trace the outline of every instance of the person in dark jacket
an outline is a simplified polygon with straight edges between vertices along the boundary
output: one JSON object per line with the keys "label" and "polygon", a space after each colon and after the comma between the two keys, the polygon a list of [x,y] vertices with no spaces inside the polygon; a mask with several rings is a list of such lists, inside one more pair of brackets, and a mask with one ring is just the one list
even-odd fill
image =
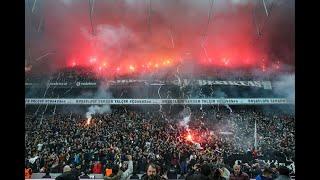
{"label": "person in dark jacket", "polygon": [[278,168],[279,176],[274,180],[291,180],[290,175],[289,176],[290,172],[288,168],[283,166],[281,166]]}
{"label": "person in dark jacket", "polygon": [[222,174],[223,174],[223,170],[219,168],[216,168],[213,172],[212,180],[226,180],[225,176],[224,178]]}
{"label": "person in dark jacket", "polygon": [[167,173],[168,180],[169,179],[177,179],[177,173],[175,168],[174,167],[170,167]]}
{"label": "person in dark jacket", "polygon": [[200,167],[200,171],[195,173],[191,175],[186,177],[186,180],[210,180],[212,178],[212,174],[211,169],[207,164],[205,164]]}
{"label": "person in dark jacket", "polygon": [[272,176],[273,172],[271,169],[266,167],[266,169],[265,167],[262,173],[263,174],[261,174],[256,177],[256,180],[272,180]]}
{"label": "person in dark jacket", "polygon": [[278,176],[278,170],[276,166],[274,165],[276,164],[270,164],[270,167],[272,171],[272,179],[276,179]]}
{"label": "person in dark jacket", "polygon": [[73,172],[72,171],[70,167],[71,166],[66,165],[63,169],[63,174],[59,175],[61,176],[56,177],[56,179],[54,180],[79,180],[79,177]]}
{"label": "person in dark jacket", "polygon": [[188,179],[194,175],[200,174],[200,164],[194,164],[191,168],[189,172],[185,175],[185,178]]}
{"label": "person in dark jacket", "polygon": [[160,180],[161,178],[158,173],[157,170],[157,166],[154,164],[152,163],[148,165],[147,172],[141,179],[144,180]]}
{"label": "person in dark jacket", "polygon": [[247,173],[241,171],[241,166],[239,165],[234,165],[233,168],[234,171],[230,174],[230,176],[229,180],[249,180],[249,177]]}
{"label": "person in dark jacket", "polygon": [[138,177],[136,170],[135,172],[134,170],[130,178],[131,179],[139,179],[139,175]]}

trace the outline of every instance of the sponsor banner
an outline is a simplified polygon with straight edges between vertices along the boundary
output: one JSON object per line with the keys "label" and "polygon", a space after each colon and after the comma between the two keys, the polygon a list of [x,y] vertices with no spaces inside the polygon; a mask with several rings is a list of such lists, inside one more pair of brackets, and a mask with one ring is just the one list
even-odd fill
{"label": "sponsor banner", "polygon": [[[175,85],[180,86],[197,85],[201,86],[206,85],[221,85],[240,86],[244,86],[257,87],[267,89],[272,89],[271,82],[269,81],[227,81],[205,80],[197,80],[183,79],[179,82],[178,80],[159,81],[155,80],[153,81],[145,80],[124,79],[122,79],[124,80],[113,80],[107,81],[108,86],[109,85],[130,85],[134,84],[151,85]],[[97,87],[97,82],[74,82],[70,83],[64,82],[63,83],[57,82],[52,82],[48,84],[47,85],[59,87],[68,87],[72,86],[76,88],[79,87]],[[39,83],[25,83],[25,86],[40,85]]]}
{"label": "sponsor banner", "polygon": [[295,104],[284,98],[232,98],[226,99],[222,98],[210,99],[46,99],[26,98],[25,103],[30,105],[35,104],[45,104],[62,105],[66,104],[66,105],[70,104],[77,105],[103,105],[105,104],[118,105],[122,104],[127,105],[135,105],[142,104],[140,105],[151,104],[175,104],[206,105],[206,104],[213,105],[227,104],[232,105],[261,105],[284,104]]}
{"label": "sponsor banner", "polygon": [[51,83],[47,83],[47,87],[48,85],[53,86],[66,86],[69,84],[66,82],[49,82]]}
{"label": "sponsor banner", "polygon": [[78,87],[81,86],[79,87],[84,86],[93,86],[93,87],[97,86],[97,83],[95,82],[77,82],[74,84]]}
{"label": "sponsor banner", "polygon": [[266,89],[272,89],[271,82],[269,81],[226,81],[206,80],[198,80],[182,79],[179,83],[179,80],[161,81],[154,81],[140,80],[136,80],[128,79],[126,80],[122,80],[108,81],[106,82],[110,85],[125,85],[133,83],[142,83],[148,85],[156,85],[154,84],[161,85],[165,85],[163,84],[171,85],[169,84],[186,86],[191,85],[197,85],[201,86],[206,85],[226,85],[241,86],[245,86],[258,87]]}
{"label": "sponsor banner", "polygon": [[226,135],[232,135],[234,133],[230,132],[219,132],[219,134]]}
{"label": "sponsor banner", "polygon": [[51,86],[57,88],[68,88],[72,87],[76,88],[80,88],[91,87],[89,88],[95,87],[93,88],[97,87],[97,82],[53,82],[45,84],[37,83],[31,83],[27,82],[26,81],[25,86],[30,87],[45,87],[45,85],[50,87]]}

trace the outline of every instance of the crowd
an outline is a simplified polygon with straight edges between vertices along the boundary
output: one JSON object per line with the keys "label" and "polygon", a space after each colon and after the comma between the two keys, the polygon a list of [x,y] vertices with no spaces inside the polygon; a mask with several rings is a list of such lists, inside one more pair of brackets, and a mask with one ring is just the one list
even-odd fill
{"label": "crowd", "polygon": [[72,68],[65,68],[53,73],[52,72],[44,73],[39,74],[39,73],[34,72],[26,73],[25,80],[26,82],[30,82],[35,83],[45,82],[49,80],[52,82],[61,82],[59,83],[70,82],[79,81],[88,82],[97,81],[98,79],[97,75],[94,72],[91,68],[79,67],[74,67]]}
{"label": "crowd", "polygon": [[[222,106],[215,106],[202,109],[191,107],[190,123],[182,127],[181,122],[186,116],[183,109],[175,108],[164,111],[144,111],[140,109],[118,107],[112,109],[112,113],[94,114],[90,122],[86,118],[84,113],[62,113],[58,111],[53,114],[44,114],[41,119],[32,112],[26,112],[25,155],[26,167],[34,173],[39,172],[61,173],[65,171],[66,166],[73,170],[79,175],[92,173],[103,174],[106,179],[118,176],[142,174],[147,173],[144,178],[148,177],[149,168],[155,168],[159,177],[168,178],[180,174],[182,178],[191,179],[201,175],[218,178],[235,179],[234,176],[247,176],[253,178],[266,174],[275,178],[277,169],[282,166],[290,167],[290,175],[294,175],[295,147],[294,115],[290,114],[277,113],[269,114],[260,109],[248,107],[238,107],[231,110]],[[256,134],[257,148],[254,147],[255,121],[256,123]]]}
{"label": "crowd", "polygon": [[138,73],[132,74],[118,74],[106,75],[100,76],[102,75],[98,73],[91,67],[74,66],[76,67],[69,67],[63,68],[53,72],[42,73],[40,74],[37,72],[26,72],[26,82],[38,82],[44,79],[49,79],[56,80],[60,82],[86,81],[86,82],[93,81],[97,81],[105,78],[110,79],[139,79],[142,77],[148,79],[156,79],[161,80],[172,79],[176,79],[178,76],[182,78],[192,79],[192,78],[196,77],[199,79],[208,79],[208,77],[212,77],[215,80],[223,80],[246,81],[261,81],[278,79],[276,78],[280,75],[276,73],[258,73],[254,71],[250,70],[241,70],[227,71],[224,69],[211,69],[213,68],[205,69],[202,66],[202,71],[192,72],[180,70],[178,75],[175,68],[162,71],[156,71],[151,73],[143,74]]}

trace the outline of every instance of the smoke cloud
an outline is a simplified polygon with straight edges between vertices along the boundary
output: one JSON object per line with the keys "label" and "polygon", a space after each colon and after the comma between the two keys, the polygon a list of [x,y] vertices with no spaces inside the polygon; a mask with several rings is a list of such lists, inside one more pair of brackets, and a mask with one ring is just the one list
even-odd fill
{"label": "smoke cloud", "polygon": [[280,96],[284,97],[288,99],[294,103],[295,101],[295,75],[293,74],[286,74],[288,75],[284,75],[280,76],[278,80],[274,82],[273,86],[275,94],[276,94]]}
{"label": "smoke cloud", "polygon": [[179,116],[183,118],[182,119],[179,123],[180,126],[185,128],[187,129],[189,128],[189,124],[191,116],[191,109],[188,107],[184,108],[179,114],[181,115]]}
{"label": "smoke cloud", "polygon": [[[92,119],[92,115],[96,114],[111,113],[112,111],[112,110],[109,104],[105,104],[107,105],[97,106],[99,105],[93,105],[89,107],[87,112],[86,113],[86,118],[90,121]],[[99,98],[103,99],[107,99],[112,98],[112,93],[108,91],[108,87],[103,83],[100,85],[97,92],[95,93],[93,98],[99,99]]]}
{"label": "smoke cloud", "polygon": [[[37,1],[36,6],[37,11],[31,14],[32,2],[26,0],[26,48],[30,48],[31,60],[26,50],[26,58],[33,67],[32,71],[46,71],[68,66],[73,63],[85,66],[90,65],[89,60],[93,57],[97,58],[97,63],[107,62],[107,66],[114,68],[120,67],[120,72],[126,72],[131,64],[134,69],[151,62],[152,72],[167,66],[162,64],[167,60],[174,64],[181,62],[187,66],[191,64],[184,59],[189,59],[194,63],[211,67],[236,68],[261,68],[262,58],[269,64],[279,61],[283,64],[291,66],[294,62],[294,1],[289,0],[273,1],[266,1],[269,13],[267,17],[262,1],[246,0],[215,0],[212,9],[212,18],[209,23],[210,0],[186,0],[180,1],[162,0],[143,1],[139,0],[95,1],[91,19],[95,34],[91,34],[90,8],[88,2],[84,0],[67,0],[53,1],[49,0]],[[50,50],[57,53],[49,55],[38,62],[34,60]],[[261,35],[257,35],[257,28],[261,30]],[[191,68],[186,68],[186,72],[195,70]]]}
{"label": "smoke cloud", "polygon": [[88,119],[92,119],[92,115],[96,114],[111,113],[112,111],[110,107],[110,105],[105,105],[101,106],[93,105],[95,106],[91,106],[88,108],[88,112],[86,114],[86,118]]}

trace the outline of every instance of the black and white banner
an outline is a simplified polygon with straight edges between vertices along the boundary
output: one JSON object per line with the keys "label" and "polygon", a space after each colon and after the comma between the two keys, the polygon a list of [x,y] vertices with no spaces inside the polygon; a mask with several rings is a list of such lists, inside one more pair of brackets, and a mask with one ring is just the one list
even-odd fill
{"label": "black and white banner", "polygon": [[[198,80],[182,79],[180,82],[177,80],[160,81],[156,80],[152,81],[148,80],[146,80],[122,79],[124,80],[110,80],[105,83],[108,85],[130,85],[134,84],[141,85],[151,85],[149,86],[156,85],[183,85],[181,86],[196,85],[200,86],[207,85],[219,85],[240,86],[244,86],[257,87],[267,89],[272,89],[271,82],[269,81],[228,81],[206,80]],[[58,88],[70,88],[68,87],[83,88],[88,87],[93,88],[98,86],[98,82],[52,82],[46,85],[54,86]],[[32,87],[30,86],[36,87],[40,87],[42,86],[47,87],[43,85],[45,84],[26,82],[25,85],[27,87]]]}
{"label": "black and white banner", "polygon": [[202,105],[200,104],[207,105],[205,104],[214,105],[226,104],[231,105],[261,105],[284,104],[295,104],[284,98],[231,98],[201,99],[45,99],[27,98],[24,102],[28,105],[49,104],[56,105],[102,105],[106,104],[115,105],[137,105],[139,104],[144,105],[149,104],[153,105],[158,104],[185,104]]}

